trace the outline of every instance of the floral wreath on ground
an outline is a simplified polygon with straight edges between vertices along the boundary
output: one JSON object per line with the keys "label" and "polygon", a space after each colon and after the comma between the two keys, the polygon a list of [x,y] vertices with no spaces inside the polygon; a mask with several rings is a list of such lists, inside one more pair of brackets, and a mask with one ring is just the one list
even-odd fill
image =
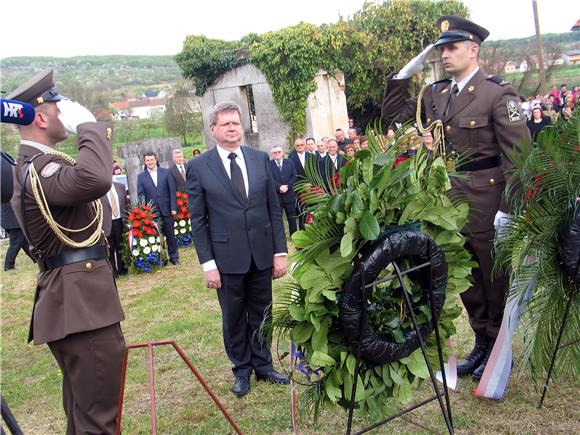
{"label": "floral wreath on ground", "polygon": [[190,215],[188,208],[188,197],[187,193],[178,191],[176,194],[177,200],[178,211],[174,219],[174,232],[177,244],[180,247],[186,247],[192,244],[191,226]]}
{"label": "floral wreath on ground", "polygon": [[126,263],[130,265],[129,272],[148,272],[157,266],[161,266],[163,259],[163,241],[158,224],[157,225],[153,206],[149,202],[148,204],[140,203],[132,208],[127,216],[128,229],[125,236],[127,241],[126,248]]}
{"label": "floral wreath on ground", "polygon": [[[302,359],[299,365],[310,374],[318,374],[314,380],[305,378],[304,383],[308,386],[302,397],[302,408],[317,417],[322,407],[349,406],[356,363],[355,352],[347,342],[339,315],[339,304],[344,284],[353,273],[355,261],[363,251],[384,234],[413,226],[431,237],[444,253],[448,268],[448,274],[445,303],[438,324],[446,358],[450,352],[445,346],[446,340],[456,332],[455,322],[462,310],[459,294],[471,287],[470,277],[473,264],[460,231],[467,222],[468,204],[452,201],[447,194],[451,186],[444,158],[420,149],[412,158],[402,159],[406,138],[401,137],[391,144],[384,137],[370,132],[369,149],[359,151],[351,162],[341,169],[338,183],[326,186],[314,164],[307,168],[307,180],[294,184],[307,213],[312,214],[312,222],[293,234],[292,239],[297,251],[293,256],[292,282],[287,284],[273,307],[269,332],[280,339],[289,335]],[[430,376],[420,348],[398,361],[375,365],[362,359],[355,396],[356,407],[381,417],[397,412],[395,405],[409,403],[412,398],[412,387]],[[367,303],[368,328],[388,340],[403,344],[406,331],[413,327],[406,309],[399,282],[392,280],[375,288]],[[422,301],[420,281],[407,274],[404,279],[412,301],[416,304],[415,314],[421,326],[431,321],[430,308]],[[430,362],[435,369],[439,369],[435,336],[431,334],[426,341]],[[382,273],[390,276],[394,271],[387,268]],[[294,379],[300,376],[298,372],[292,372]]]}

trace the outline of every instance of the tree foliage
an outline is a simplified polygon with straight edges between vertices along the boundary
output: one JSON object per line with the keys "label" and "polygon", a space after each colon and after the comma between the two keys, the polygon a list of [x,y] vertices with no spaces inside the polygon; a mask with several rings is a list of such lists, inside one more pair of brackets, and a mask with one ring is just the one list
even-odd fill
{"label": "tree foliage", "polygon": [[[439,30],[435,25],[437,17],[444,14],[467,16],[469,10],[458,0],[441,1],[423,0],[387,0],[379,4],[367,3],[350,19],[320,26],[304,23],[261,35],[251,34],[236,42],[214,40],[195,35],[187,37],[182,52],[176,56],[176,60],[186,78],[192,79],[200,96],[223,73],[248,61],[256,65],[266,77],[271,88],[276,106],[282,117],[290,125],[290,136],[305,133],[305,111],[308,94],[315,90],[315,75],[321,67],[331,73],[341,69],[345,73],[347,102],[352,115],[364,126],[380,115],[380,108],[386,74],[396,71],[437,37]],[[249,49],[248,59],[239,55],[241,49]]]}
{"label": "tree foliage", "polygon": [[188,145],[188,135],[195,132],[201,132],[202,126],[200,112],[201,112],[199,102],[195,96],[191,84],[183,81],[178,83],[174,92],[167,100],[165,116],[165,123],[168,131],[179,135],[182,139],[184,146]]}

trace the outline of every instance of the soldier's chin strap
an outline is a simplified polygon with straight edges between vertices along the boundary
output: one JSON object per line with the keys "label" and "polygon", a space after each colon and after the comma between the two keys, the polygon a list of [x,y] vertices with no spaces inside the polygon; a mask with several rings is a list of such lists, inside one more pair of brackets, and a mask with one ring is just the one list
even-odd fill
{"label": "soldier's chin strap", "polygon": [[[83,248],[95,245],[100,239],[102,234],[103,214],[103,207],[100,200],[92,201],[91,204],[96,215],[87,226],[76,229],[63,227],[54,219],[47,201],[40,181],[40,177],[37,172],[33,163],[34,158],[39,155],[35,155],[24,162],[27,166],[22,175],[22,181],[21,204],[23,217],[25,213],[24,202],[27,178],[30,177],[32,191],[36,202],[42,215],[55,235],[66,245],[75,248]],[[95,224],[96,222],[96,228],[84,241],[77,242],[66,235],[64,232],[77,233],[85,231]],[[72,166],[76,166],[76,161],[71,157],[64,153],[54,150],[43,153],[60,157]],[[26,227],[25,232],[29,242],[32,246],[32,241],[29,236],[27,220],[23,219]]]}
{"label": "soldier's chin strap", "polygon": [[436,115],[436,119],[424,128],[421,118],[422,110],[422,99],[425,92],[430,86],[433,90],[434,88],[433,84],[426,84],[421,90],[418,96],[417,102],[416,115],[415,119],[418,131],[422,135],[427,132],[431,133],[433,137],[433,141],[434,153],[442,156],[445,161],[446,159],[446,148],[443,121]]}

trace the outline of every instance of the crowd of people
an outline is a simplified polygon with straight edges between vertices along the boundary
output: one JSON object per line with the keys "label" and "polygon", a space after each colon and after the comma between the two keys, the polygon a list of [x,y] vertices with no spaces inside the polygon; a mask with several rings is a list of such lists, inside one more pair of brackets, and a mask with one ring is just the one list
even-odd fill
{"label": "crowd of people", "polygon": [[535,139],[540,131],[545,127],[555,123],[559,120],[566,121],[571,118],[576,104],[580,97],[580,86],[574,86],[571,91],[566,84],[562,84],[559,89],[557,85],[553,85],[549,93],[545,95],[538,95],[526,98],[520,96],[520,101],[519,105],[527,121],[528,128],[533,139]]}

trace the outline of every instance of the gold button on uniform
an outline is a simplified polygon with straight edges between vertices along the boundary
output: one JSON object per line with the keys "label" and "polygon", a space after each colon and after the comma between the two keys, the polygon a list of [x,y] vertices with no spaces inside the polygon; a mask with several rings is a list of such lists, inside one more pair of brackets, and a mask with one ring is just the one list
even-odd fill
{"label": "gold button on uniform", "polygon": [[87,262],[85,265],[85,268],[90,271],[91,269],[92,271],[93,266],[91,262]]}
{"label": "gold button on uniform", "polygon": [[489,183],[493,185],[494,183],[495,185],[495,179],[493,178],[492,177],[489,181]]}
{"label": "gold button on uniform", "polygon": [[476,122],[472,120],[471,122],[470,120],[470,126],[473,127],[475,126]]}
{"label": "gold button on uniform", "polygon": [[451,130],[451,126],[449,125],[446,126],[446,131],[450,131]]}

